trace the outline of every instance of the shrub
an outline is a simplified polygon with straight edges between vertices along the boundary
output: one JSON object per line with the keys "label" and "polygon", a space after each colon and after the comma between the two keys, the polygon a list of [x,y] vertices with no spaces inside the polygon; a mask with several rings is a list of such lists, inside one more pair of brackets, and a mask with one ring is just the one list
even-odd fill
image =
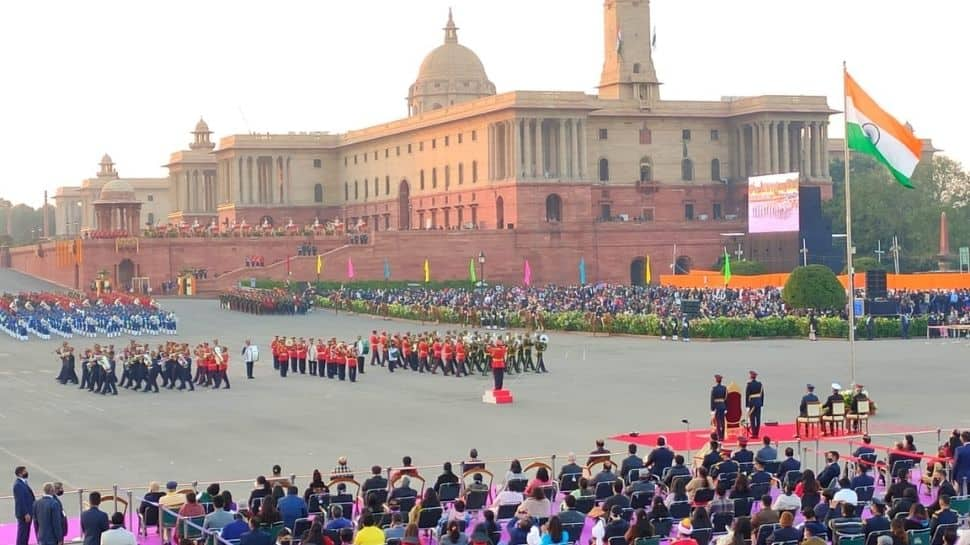
{"label": "shrub", "polygon": [[790,307],[799,309],[840,310],[846,305],[846,295],[844,289],[831,269],[823,265],[809,265],[804,267],[798,267],[791,273],[784,287],[782,294],[783,299]]}

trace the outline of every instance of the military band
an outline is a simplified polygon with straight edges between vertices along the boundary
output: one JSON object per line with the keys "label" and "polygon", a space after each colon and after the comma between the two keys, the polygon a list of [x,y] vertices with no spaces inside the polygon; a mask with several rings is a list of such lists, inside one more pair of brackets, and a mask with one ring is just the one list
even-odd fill
{"label": "military band", "polygon": [[[196,385],[207,386],[214,389],[230,387],[228,375],[228,351],[215,340],[212,344],[202,343],[192,350],[187,343],[168,342],[153,349],[147,344],[139,344],[132,340],[128,346],[117,349],[111,344],[104,346],[97,344],[81,353],[79,360],[81,368],[81,377],[79,381],[75,369],[74,348],[65,342],[56,352],[61,362],[61,370],[56,379],[63,384],[79,384],[79,388],[104,395],[117,395],[119,386],[127,390],[146,393],[151,392],[158,393],[161,389],[194,391]],[[192,371],[193,361],[197,362],[198,374],[193,378]],[[120,382],[117,373],[119,368],[121,372]]]}

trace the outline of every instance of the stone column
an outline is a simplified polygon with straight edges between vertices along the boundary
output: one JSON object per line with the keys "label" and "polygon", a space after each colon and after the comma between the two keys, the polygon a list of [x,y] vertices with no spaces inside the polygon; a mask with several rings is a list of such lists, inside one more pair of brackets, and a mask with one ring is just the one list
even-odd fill
{"label": "stone column", "polygon": [[536,178],[546,178],[545,159],[545,152],[544,148],[545,140],[545,136],[542,132],[542,123],[543,119],[537,116],[536,121]]}
{"label": "stone column", "polygon": [[819,163],[818,158],[819,144],[819,140],[818,136],[819,132],[818,122],[811,122],[810,150],[810,161],[811,165],[810,170],[813,178],[819,176]]}
{"label": "stone column", "polygon": [[566,119],[559,119],[558,150],[558,175],[560,179],[565,177],[567,167],[566,154]]}
{"label": "stone column", "polygon": [[571,152],[572,156],[571,169],[571,176],[574,180],[580,178],[579,170],[580,172],[579,161],[579,147],[578,126],[579,120],[575,119],[571,119]]}
{"label": "stone column", "polygon": [[578,178],[585,178],[586,174],[588,171],[587,151],[586,134],[586,124],[585,120],[579,120],[579,128],[577,137],[579,142],[579,169]]}
{"label": "stone column", "polygon": [[767,123],[769,134],[768,138],[769,148],[769,169],[770,173],[779,173],[778,148],[778,138],[777,134],[778,124],[772,120]]}
{"label": "stone column", "polygon": [[487,148],[488,146],[488,160],[487,164],[488,172],[488,180],[494,180],[495,170],[494,161],[495,163],[495,132],[493,124],[488,124],[488,137],[487,139],[488,143]]}
{"label": "stone column", "polygon": [[822,152],[821,159],[822,157],[821,166],[821,173],[823,177],[829,177],[829,162],[827,149],[828,139],[827,131],[828,125],[828,121],[822,122],[821,134]]}
{"label": "stone column", "polygon": [[523,155],[523,164],[524,166],[521,178],[531,178],[533,175],[532,152],[532,143],[531,122],[531,118],[525,118],[521,123],[523,127],[523,146],[524,150]]}
{"label": "stone column", "polygon": [[780,172],[787,172],[791,171],[790,158],[790,143],[789,139],[790,125],[786,120],[781,122],[781,167]]}
{"label": "stone column", "polygon": [[508,178],[512,179],[516,179],[521,169],[521,158],[519,149],[520,137],[518,120],[514,119],[508,122],[508,128],[510,136],[509,141],[509,161],[511,166]]}
{"label": "stone column", "polygon": [[746,125],[742,124],[738,129],[738,149],[739,159],[736,170],[739,178],[743,179],[747,178],[747,166],[746,162],[747,156],[747,149],[745,129]]}
{"label": "stone column", "polygon": [[766,174],[770,172],[770,139],[768,122],[762,122],[759,123],[760,129],[759,139],[761,159],[760,164],[761,165],[760,174]]}

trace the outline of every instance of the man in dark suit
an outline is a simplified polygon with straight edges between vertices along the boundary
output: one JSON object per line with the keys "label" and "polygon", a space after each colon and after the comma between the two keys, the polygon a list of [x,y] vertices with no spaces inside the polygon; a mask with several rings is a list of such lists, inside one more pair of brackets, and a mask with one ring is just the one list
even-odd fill
{"label": "man in dark suit", "polygon": [[365,480],[361,489],[365,492],[375,490],[386,490],[388,485],[387,479],[382,476],[382,470],[381,466],[375,465],[371,467],[372,476]]}
{"label": "man in dark suit", "polygon": [[931,535],[933,539],[932,545],[942,545],[943,539],[942,533],[938,535],[937,529],[941,525],[957,524],[959,521],[959,515],[954,511],[950,509],[950,496],[941,496],[939,499],[940,509],[932,517],[930,525]]}
{"label": "man in dark suit", "polygon": [[571,452],[567,456],[567,463],[561,467],[558,477],[560,484],[564,485],[566,489],[575,488],[579,480],[583,473],[583,468],[576,463],[576,454]]}
{"label": "man in dark suit", "polygon": [[657,437],[656,448],[652,450],[648,456],[646,463],[646,467],[650,468],[651,472],[658,477],[662,477],[665,469],[672,466],[675,455],[673,451],[666,444],[666,438],[662,436]]}
{"label": "man in dark suit", "polygon": [[[621,464],[620,475],[626,484],[631,483],[630,472],[635,469],[638,470],[644,467],[643,459],[637,455],[637,445],[632,443],[628,445],[628,457],[624,458]],[[638,478],[634,475],[634,479]]]}
{"label": "man in dark suit", "polygon": [[870,461],[875,461],[875,451],[871,444],[872,440],[869,435],[864,435],[862,439],[863,444],[856,448],[856,449],[851,455],[862,460],[871,460],[869,461],[860,461],[859,464],[871,469],[873,465]]}
{"label": "man in dark suit", "polygon": [[754,470],[749,479],[749,483],[752,485],[762,483],[771,483],[772,477],[765,469],[763,461],[756,459],[754,463]]}
{"label": "man in dark suit", "polygon": [[16,545],[27,545],[29,538],[30,528],[33,515],[33,510],[35,499],[34,494],[27,481],[28,477],[28,472],[26,467],[22,466],[17,466],[15,470],[16,479],[13,485],[13,491],[15,506],[15,514],[18,525],[16,543]]}
{"label": "man in dark suit", "polygon": [[[721,449],[721,460],[712,466],[710,472],[711,477],[718,480],[723,475],[733,475],[736,477],[740,470],[738,463],[731,458],[731,451],[727,449]],[[733,487],[733,480],[729,485]]]}
{"label": "man in dark suit", "polygon": [[837,480],[841,474],[841,467],[839,464],[839,453],[833,450],[825,453],[826,465],[818,474],[817,479],[823,488],[828,488],[834,479]]}
{"label": "man in dark suit", "polygon": [[757,379],[758,373],[750,369],[749,374],[750,379],[746,387],[745,399],[748,410],[748,418],[752,436],[756,439],[759,435],[761,424],[761,415],[764,399],[764,391],[763,386]]}
{"label": "man in dark suit", "polygon": [[[837,383],[832,383],[832,393],[826,400],[822,407],[823,411],[822,414],[832,414],[833,404],[837,402],[844,403],[844,398],[840,393],[841,385]],[[829,434],[834,434],[835,422],[829,422]],[[823,428],[823,434],[825,431]]]}
{"label": "man in dark suit", "polygon": [[34,509],[33,518],[35,519],[38,545],[63,545],[64,539],[63,525],[64,521],[62,506],[54,497],[54,485],[46,482],[43,487],[44,495],[34,503]]}
{"label": "man in dark suit", "polygon": [[953,465],[953,474],[961,495],[967,494],[967,482],[970,481],[970,431],[963,431],[961,434],[962,445],[955,450]]}
{"label": "man in dark suit", "polygon": [[778,474],[776,476],[780,479],[784,479],[788,472],[800,470],[800,461],[794,459],[794,449],[788,446],[785,450],[785,454],[786,458],[779,464]]}
{"label": "man in dark suit", "polygon": [[83,545],[100,545],[101,539],[101,534],[109,529],[109,519],[106,513],[100,510],[99,506],[101,502],[101,494],[97,491],[89,493],[89,502],[90,508],[82,513],[80,517],[81,530],[84,537]]}
{"label": "man in dark suit", "polygon": [[710,408],[714,421],[718,440],[724,440],[725,430],[726,398],[727,392],[726,387],[721,384],[723,376],[719,374],[714,375],[715,385],[711,388],[710,403]]}
{"label": "man in dark suit", "polygon": [[564,499],[565,508],[559,512],[560,521],[565,525],[570,524],[578,524],[580,525],[585,523],[586,516],[575,509],[576,503],[576,497],[571,495],[566,495]]}
{"label": "man in dark suit", "polygon": [[708,470],[721,461],[720,444],[716,441],[711,441],[709,447],[710,451],[702,458],[702,467]]}
{"label": "man in dark suit", "polygon": [[811,384],[807,384],[806,388],[808,392],[802,397],[799,408],[799,414],[802,418],[807,416],[807,408],[808,404],[813,403],[818,403],[819,401],[818,397],[814,392],[815,386]]}
{"label": "man in dark suit", "polygon": [[674,456],[674,462],[664,480],[664,483],[668,488],[672,486],[673,479],[680,477],[690,477],[690,469],[685,464],[685,460],[683,456],[679,454]]}
{"label": "man in dark suit", "polygon": [[261,522],[259,517],[253,517],[249,519],[250,531],[241,535],[239,542],[239,545],[273,545],[274,541],[272,537],[268,533],[261,531],[259,527]]}
{"label": "man in dark suit", "polygon": [[886,515],[886,507],[885,503],[878,499],[873,499],[870,508],[872,516],[864,521],[863,525],[865,534],[868,540],[869,533],[887,531],[890,529],[891,521]]}
{"label": "man in dark suit", "polygon": [[742,436],[738,438],[738,449],[732,454],[732,459],[739,464],[749,464],[753,462],[754,458],[754,453],[747,448],[748,443],[748,439]]}

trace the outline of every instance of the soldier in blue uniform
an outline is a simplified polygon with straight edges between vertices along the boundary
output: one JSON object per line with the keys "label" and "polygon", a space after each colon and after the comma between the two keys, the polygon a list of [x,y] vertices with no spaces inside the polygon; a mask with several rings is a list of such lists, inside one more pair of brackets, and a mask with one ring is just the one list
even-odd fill
{"label": "soldier in blue uniform", "polygon": [[727,391],[726,387],[721,384],[723,377],[719,374],[714,375],[715,385],[712,387],[710,399],[710,408],[714,418],[717,437],[720,441],[724,439],[725,429],[726,399]]}
{"label": "soldier in blue uniform", "polygon": [[757,379],[758,373],[750,369],[749,374],[750,379],[746,387],[746,393],[745,397],[748,410],[748,419],[752,437],[758,438],[761,425],[761,416],[764,399],[764,391],[763,386]]}
{"label": "soldier in blue uniform", "polygon": [[811,384],[806,384],[807,392],[802,398],[799,408],[799,415],[803,417],[807,416],[807,405],[810,403],[818,403],[819,399],[814,392],[815,386]]}

